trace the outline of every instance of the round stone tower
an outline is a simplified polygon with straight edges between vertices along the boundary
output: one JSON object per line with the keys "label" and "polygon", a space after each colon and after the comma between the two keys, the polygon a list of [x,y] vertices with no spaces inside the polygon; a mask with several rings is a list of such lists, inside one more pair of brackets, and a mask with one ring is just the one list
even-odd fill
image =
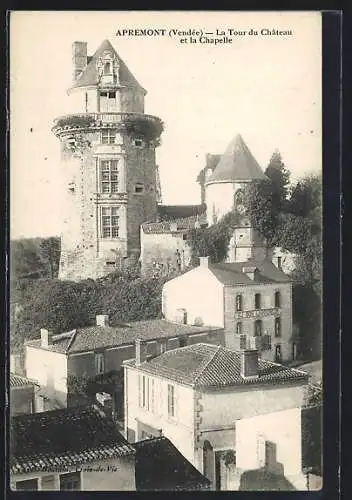
{"label": "round stone tower", "polygon": [[209,225],[216,223],[226,214],[235,209],[241,221],[235,229],[229,245],[228,262],[244,262],[251,259],[263,260],[269,256],[265,240],[250,224],[249,220],[244,216],[243,197],[243,191],[247,184],[266,179],[266,177],[239,133],[230,143],[225,152],[218,160],[217,165],[209,165],[204,174],[205,198],[207,209],[207,220]]}
{"label": "round stone tower", "polygon": [[139,258],[140,246],[140,226],[143,222],[156,219],[158,198],[158,172],[155,160],[155,152],[163,127],[161,120],[157,117],[144,114],[144,99],[146,92],[136,80],[110,43],[106,39],[92,57],[87,56],[87,42],[73,42],[73,85],[68,91],[73,113],[57,118],[54,123],[53,132],[61,141],[61,159],[67,182],[63,232],[61,239],[61,255],[59,271],[59,278],[77,280],[102,277],[116,269],[136,264]]}

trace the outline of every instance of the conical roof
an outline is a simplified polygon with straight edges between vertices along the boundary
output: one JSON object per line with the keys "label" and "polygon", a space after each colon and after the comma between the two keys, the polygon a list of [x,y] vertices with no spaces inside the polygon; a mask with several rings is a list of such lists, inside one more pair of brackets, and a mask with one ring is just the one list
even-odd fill
{"label": "conical roof", "polygon": [[266,178],[262,170],[239,133],[230,143],[222,156],[211,177],[207,180],[206,184],[225,182],[248,181],[265,179]]}
{"label": "conical roof", "polygon": [[88,58],[88,64],[72,87],[72,89],[81,87],[94,86],[98,84],[99,78],[97,64],[97,60],[102,56],[105,51],[110,51],[117,57],[119,64],[119,79],[121,84],[140,88],[146,95],[146,90],[140,85],[116,51],[109,40],[104,40],[92,57]]}

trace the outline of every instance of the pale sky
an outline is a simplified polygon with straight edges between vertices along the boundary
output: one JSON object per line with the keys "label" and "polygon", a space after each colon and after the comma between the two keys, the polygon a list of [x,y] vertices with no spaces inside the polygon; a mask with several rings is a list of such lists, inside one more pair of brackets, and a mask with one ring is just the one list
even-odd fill
{"label": "pale sky", "polygon": [[[239,132],[264,171],[274,149],[279,149],[294,179],[310,172],[319,172],[321,168],[321,14],[314,12],[118,12],[48,12],[12,12],[10,28],[10,119],[11,134],[10,155],[11,186],[10,201],[12,238],[60,234],[62,225],[62,194],[64,190],[60,160],[59,141],[50,131],[53,119],[69,111],[69,99],[66,93],[71,84],[72,66],[71,46],[74,41],[88,41],[88,55],[92,55],[104,39],[109,39],[138,81],[148,92],[145,103],[145,112],[159,116],[166,123],[161,146],[157,150],[157,162],[160,172],[164,204],[196,204],[200,202],[200,190],[196,180],[197,174],[204,167],[206,153],[223,153],[232,138]],[[258,30],[259,36],[234,36],[232,44],[182,44],[179,37],[115,36],[117,30],[125,28],[202,29],[205,33],[231,29],[241,31]],[[262,28],[292,30],[293,36],[260,36]]]}

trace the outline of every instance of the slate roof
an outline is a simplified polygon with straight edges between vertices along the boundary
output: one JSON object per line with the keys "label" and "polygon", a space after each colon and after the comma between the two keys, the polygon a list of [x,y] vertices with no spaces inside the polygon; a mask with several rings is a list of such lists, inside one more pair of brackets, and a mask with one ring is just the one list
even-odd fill
{"label": "slate roof", "polygon": [[[307,381],[308,375],[301,371],[271,362],[259,359],[259,379],[246,379],[241,376],[240,369],[240,353],[223,347],[203,343],[200,343],[168,351],[138,366],[141,371],[172,380],[179,383],[199,388],[219,388],[227,386],[239,386],[257,384],[263,385],[274,384],[282,384],[294,381]],[[124,363],[129,366],[135,366],[135,360],[129,360]]]}
{"label": "slate roof", "polygon": [[46,472],[59,468],[63,468],[93,461],[134,454],[135,450],[118,431],[115,423],[95,407],[77,407],[68,409],[62,409],[40,413],[15,416],[11,420],[10,445],[10,468],[12,473],[25,473],[44,470]]}
{"label": "slate roof", "polygon": [[261,168],[255,159],[239,133],[230,143],[213,172],[212,176],[206,181],[206,184],[225,182],[248,181],[265,179],[266,177]]}
{"label": "slate roof", "polygon": [[10,373],[10,388],[21,387],[28,386],[32,385],[33,387],[36,383],[32,380],[20,375],[12,373]]}
{"label": "slate roof", "polygon": [[72,89],[81,87],[94,86],[98,84],[98,80],[97,59],[102,55],[104,51],[111,51],[117,58],[119,62],[119,76],[120,84],[140,88],[146,95],[146,90],[141,86],[130,71],[125,63],[117,53],[113,46],[108,40],[104,40],[93,56],[88,58],[89,61],[86,67],[73,85]]}
{"label": "slate roof", "polygon": [[167,437],[157,437],[159,438],[149,439],[132,444],[136,450],[136,491],[146,491],[157,490],[161,491],[190,490],[209,489],[211,482],[199,472],[178,450]]}
{"label": "slate roof", "polygon": [[206,215],[206,204],[201,204],[199,205],[158,205],[158,215],[162,221],[186,218],[193,216],[200,215]]}
{"label": "slate roof", "polygon": [[[250,260],[245,262],[229,263],[209,264],[209,269],[220,282],[226,286],[240,285],[241,284],[245,285],[263,283],[284,283],[292,281],[285,273],[278,268],[269,260],[260,261]],[[253,280],[250,278],[242,271],[243,267],[253,267],[257,267],[257,271]]]}
{"label": "slate roof", "polygon": [[[63,353],[71,353],[89,351],[101,348],[115,347],[125,345],[134,345],[137,338],[151,341],[164,338],[174,338],[180,336],[218,330],[218,327],[186,325],[184,324],[172,323],[162,319],[144,320],[118,326],[91,326],[74,330],[71,332],[53,336],[53,343],[47,349]],[[42,348],[40,339],[30,341],[26,341],[26,345]]]}
{"label": "slate roof", "polygon": [[[158,234],[165,233],[180,232],[180,233],[194,229],[197,223],[202,227],[208,224],[205,215],[194,215],[186,218],[178,218],[171,220],[167,220],[159,222],[146,222],[142,224],[142,228],[144,233],[151,234]],[[176,224],[177,229],[176,231],[172,230],[172,224]]]}

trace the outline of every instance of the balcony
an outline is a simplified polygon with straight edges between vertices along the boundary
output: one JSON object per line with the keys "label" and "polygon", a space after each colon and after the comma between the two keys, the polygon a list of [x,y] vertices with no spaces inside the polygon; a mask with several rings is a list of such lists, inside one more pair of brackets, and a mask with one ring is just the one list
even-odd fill
{"label": "balcony", "polygon": [[262,351],[271,350],[271,336],[267,334],[262,336],[254,336],[242,334],[243,335],[235,335],[235,350],[260,350]]}
{"label": "balcony", "polygon": [[128,133],[145,136],[146,141],[157,140],[163,131],[163,123],[161,119],[155,116],[142,113],[128,113],[106,112],[96,113],[73,114],[61,116],[55,119],[52,131],[58,137],[62,134],[66,134],[71,132],[93,130],[110,127],[116,128],[127,131]]}

